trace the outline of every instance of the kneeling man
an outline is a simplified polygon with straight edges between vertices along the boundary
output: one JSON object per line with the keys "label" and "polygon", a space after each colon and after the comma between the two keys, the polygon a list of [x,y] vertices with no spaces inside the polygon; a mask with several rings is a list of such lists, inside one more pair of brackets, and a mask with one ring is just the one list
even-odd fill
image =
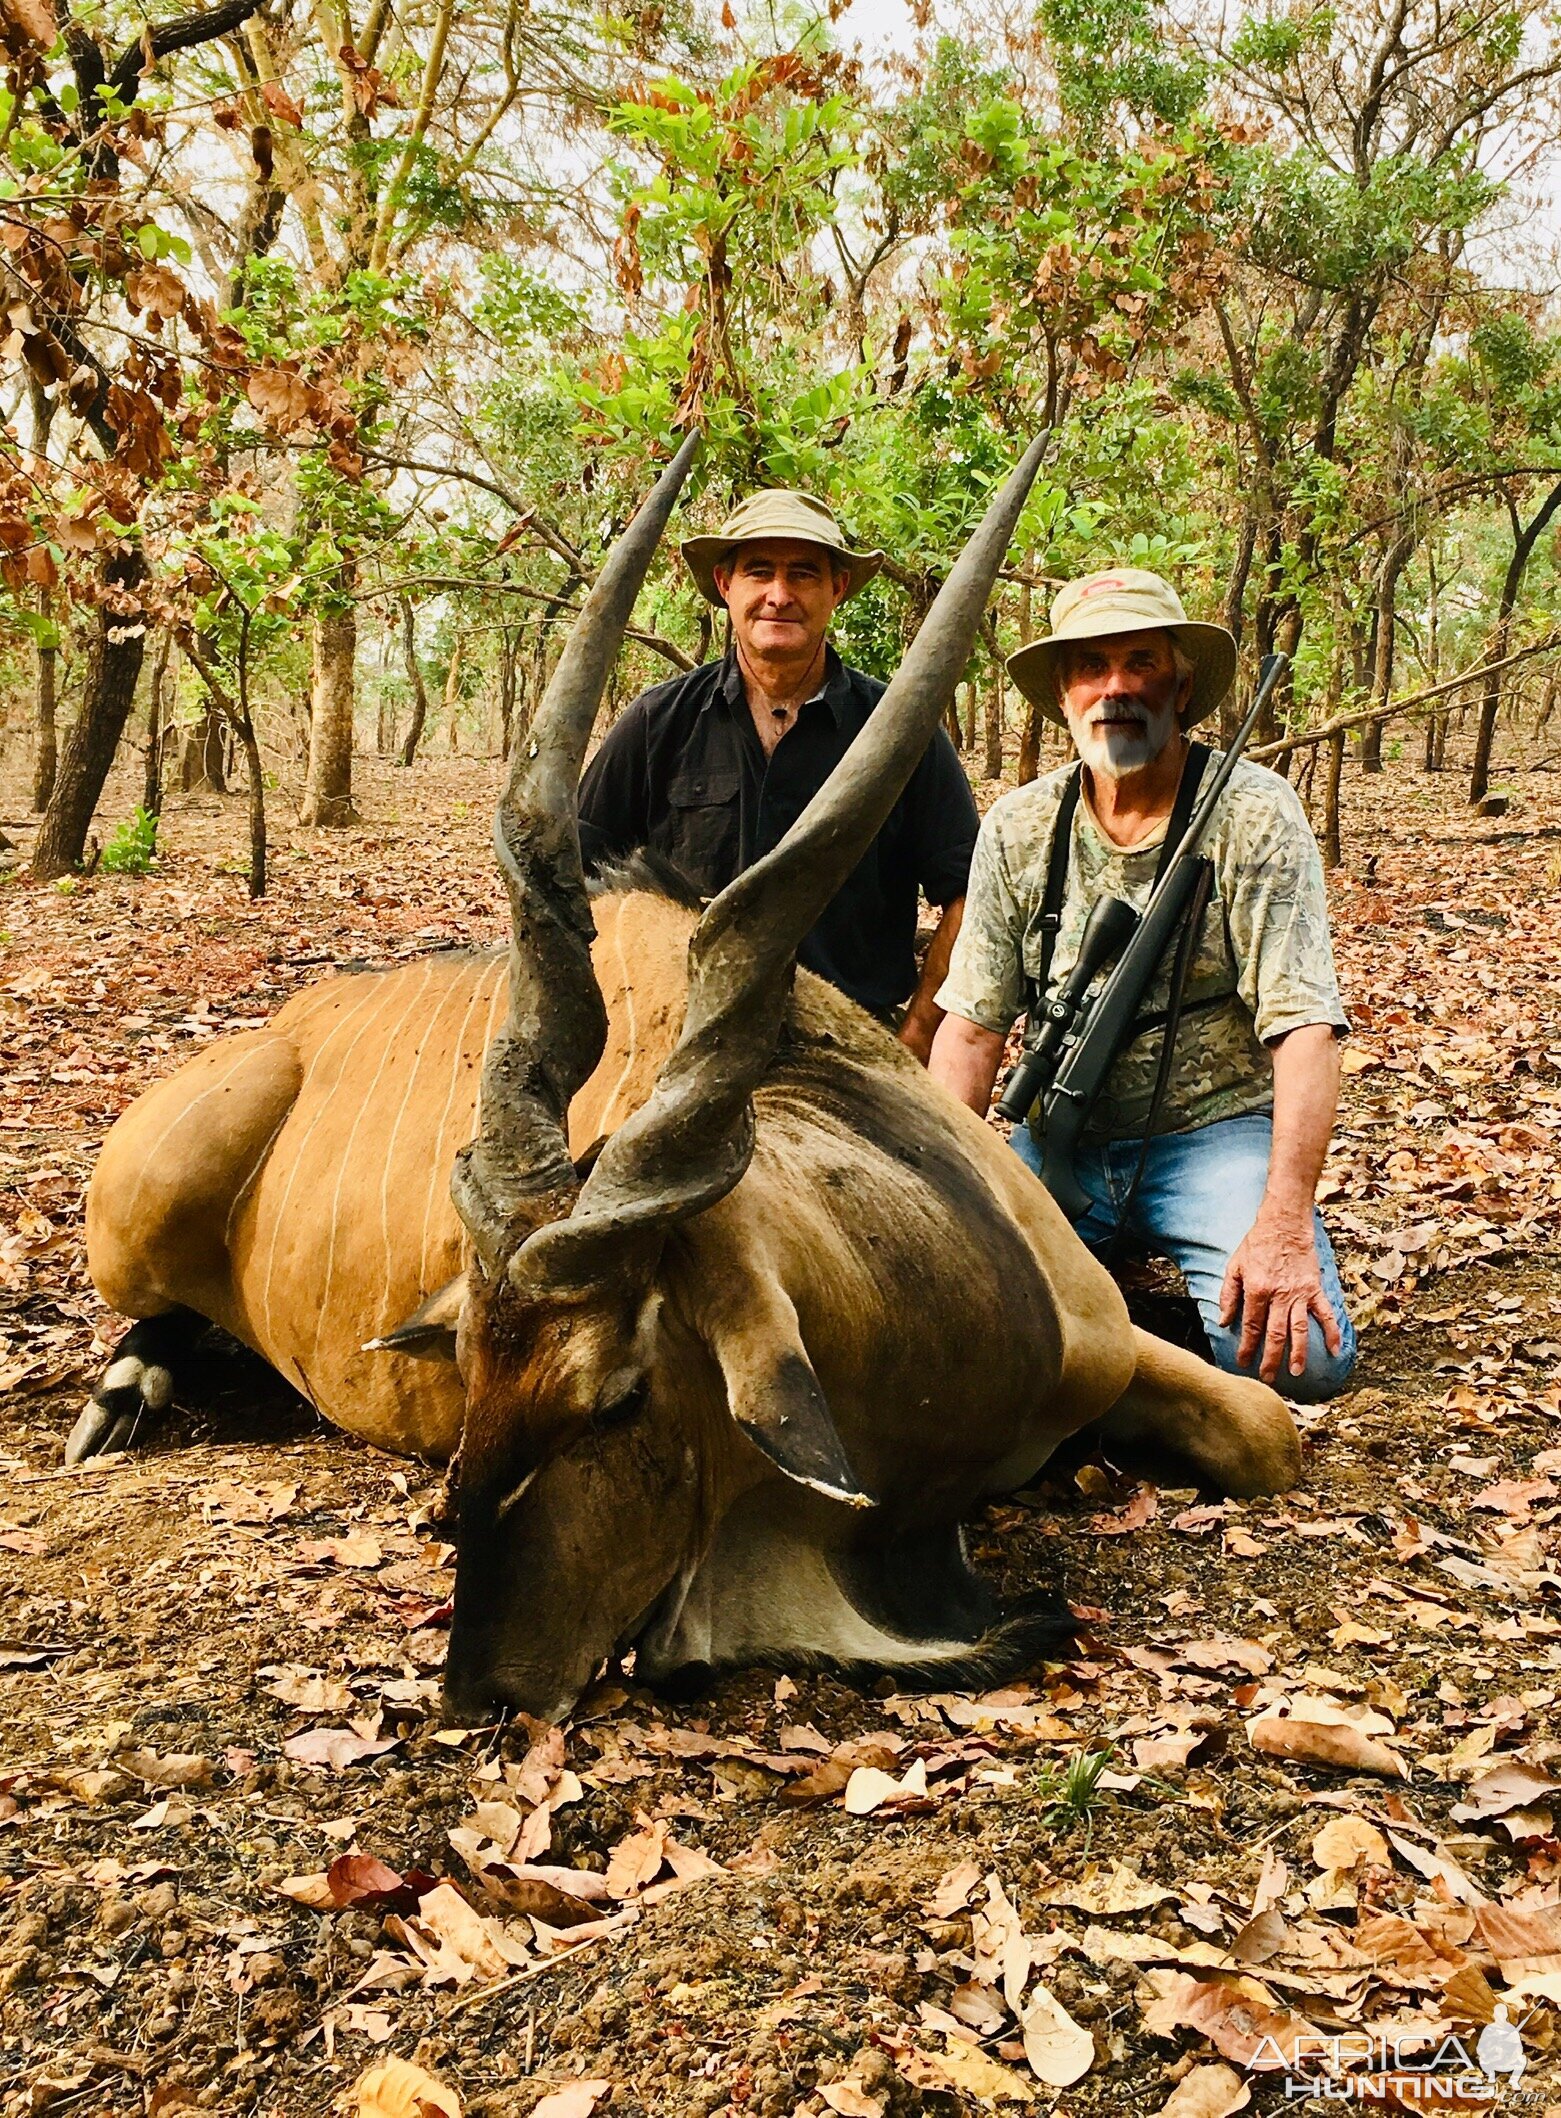
{"label": "kneeling man", "polygon": [[[1344,1017],[1333,960],[1320,858],[1299,798],[1277,774],[1241,761],[1222,796],[1202,850],[1214,861],[1215,887],[1189,962],[1173,1049],[1161,1061],[1172,965],[1163,966],[1139,1034],[1120,1057],[1095,1108],[1075,1174],[1091,1202],[1075,1227],[1093,1249],[1124,1239],[1172,1261],[1184,1275],[1219,1367],[1259,1375],[1302,1403],[1326,1400],[1346,1386],[1356,1351],[1332,1251],[1313,1198],[1336,1115]],[[1022,1008],[1036,1009],[1067,980],[1091,906],[1105,893],[1144,907],[1167,841],[1179,836],[1192,776],[1207,756],[1186,732],[1215,709],[1236,675],[1236,642],[1222,627],[1187,622],[1177,593],[1157,575],[1124,567],[1066,585],[1053,604],[1051,636],[1018,652],[1008,664],[1018,688],[1071,734],[1081,760],[1000,798],[981,825],[961,931],[937,1003],[947,1013],[932,1048],[931,1073],[980,1114],[986,1113],[1009,1031]],[[1039,1171],[1039,1142],[1020,1124],[1012,1144]]]}

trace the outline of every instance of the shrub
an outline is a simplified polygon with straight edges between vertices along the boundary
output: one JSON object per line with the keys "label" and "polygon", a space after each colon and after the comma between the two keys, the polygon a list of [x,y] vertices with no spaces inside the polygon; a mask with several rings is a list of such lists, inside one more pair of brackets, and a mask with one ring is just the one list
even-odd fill
{"label": "shrub", "polygon": [[131,817],[120,826],[105,846],[99,866],[106,872],[139,875],[146,874],[155,861],[158,819],[139,805]]}

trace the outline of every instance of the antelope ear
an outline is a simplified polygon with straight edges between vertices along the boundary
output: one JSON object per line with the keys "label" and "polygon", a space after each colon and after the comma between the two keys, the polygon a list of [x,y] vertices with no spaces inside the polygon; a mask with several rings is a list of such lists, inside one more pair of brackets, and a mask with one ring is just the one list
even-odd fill
{"label": "antelope ear", "polygon": [[860,1486],[847,1457],[820,1384],[801,1348],[779,1350],[772,1362],[728,1379],[729,1404],[734,1420],[762,1452],[789,1478],[850,1506],[864,1509],[875,1504]]}
{"label": "antelope ear", "polygon": [[462,1272],[429,1297],[401,1323],[389,1332],[365,1343],[363,1351],[387,1350],[416,1358],[454,1362],[456,1357],[456,1330],[467,1293],[467,1275]]}

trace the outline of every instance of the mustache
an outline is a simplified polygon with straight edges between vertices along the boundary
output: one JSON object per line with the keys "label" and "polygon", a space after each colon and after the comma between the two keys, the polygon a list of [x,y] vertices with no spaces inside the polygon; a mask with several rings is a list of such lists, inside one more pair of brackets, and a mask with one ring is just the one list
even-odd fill
{"label": "mustache", "polygon": [[1125,699],[1103,699],[1090,711],[1086,725],[1092,729],[1097,728],[1108,722],[1130,721],[1147,731],[1155,717],[1141,701]]}

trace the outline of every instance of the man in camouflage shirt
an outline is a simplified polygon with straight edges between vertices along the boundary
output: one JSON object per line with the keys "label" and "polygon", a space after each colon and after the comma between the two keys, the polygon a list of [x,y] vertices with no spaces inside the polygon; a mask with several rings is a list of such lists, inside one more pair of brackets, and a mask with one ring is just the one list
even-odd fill
{"label": "man in camouflage shirt", "polygon": [[[1333,1254],[1313,1198],[1336,1115],[1344,1016],[1334,969],[1320,859],[1300,800],[1278,775],[1241,761],[1221,797],[1202,850],[1214,861],[1215,886],[1191,960],[1175,1047],[1149,1142],[1164,1033],[1150,1028],[1121,1055],[1094,1110],[1075,1174],[1091,1201],[1076,1230],[1095,1249],[1124,1235],[1178,1265],[1196,1302],[1214,1359],[1231,1372],[1257,1372],[1302,1402],[1325,1400],[1347,1384],[1355,1350]],[[1224,628],[1187,622],[1175,591],[1156,575],[1123,566],[1065,586],[1053,604],[1051,636],[1018,652],[1007,665],[1021,691],[1071,733],[1082,762],[1063,900],[1046,983],[1054,995],[1070,973],[1090,909],[1101,895],[1121,896],[1141,911],[1151,889],[1189,748],[1186,730],[1214,710],[1236,674],[1236,643]],[[929,1068],[954,1094],[985,1115],[1013,1020],[1037,1002],[1044,952],[1042,909],[1054,828],[1074,768],[1065,768],[1002,797],[985,818],[975,852],[962,928],[937,1003],[945,1012]],[[1032,1169],[1042,1166],[1038,1140],[1021,1124],[1012,1143]],[[1167,1007],[1170,963],[1145,1003],[1151,1017]]]}

